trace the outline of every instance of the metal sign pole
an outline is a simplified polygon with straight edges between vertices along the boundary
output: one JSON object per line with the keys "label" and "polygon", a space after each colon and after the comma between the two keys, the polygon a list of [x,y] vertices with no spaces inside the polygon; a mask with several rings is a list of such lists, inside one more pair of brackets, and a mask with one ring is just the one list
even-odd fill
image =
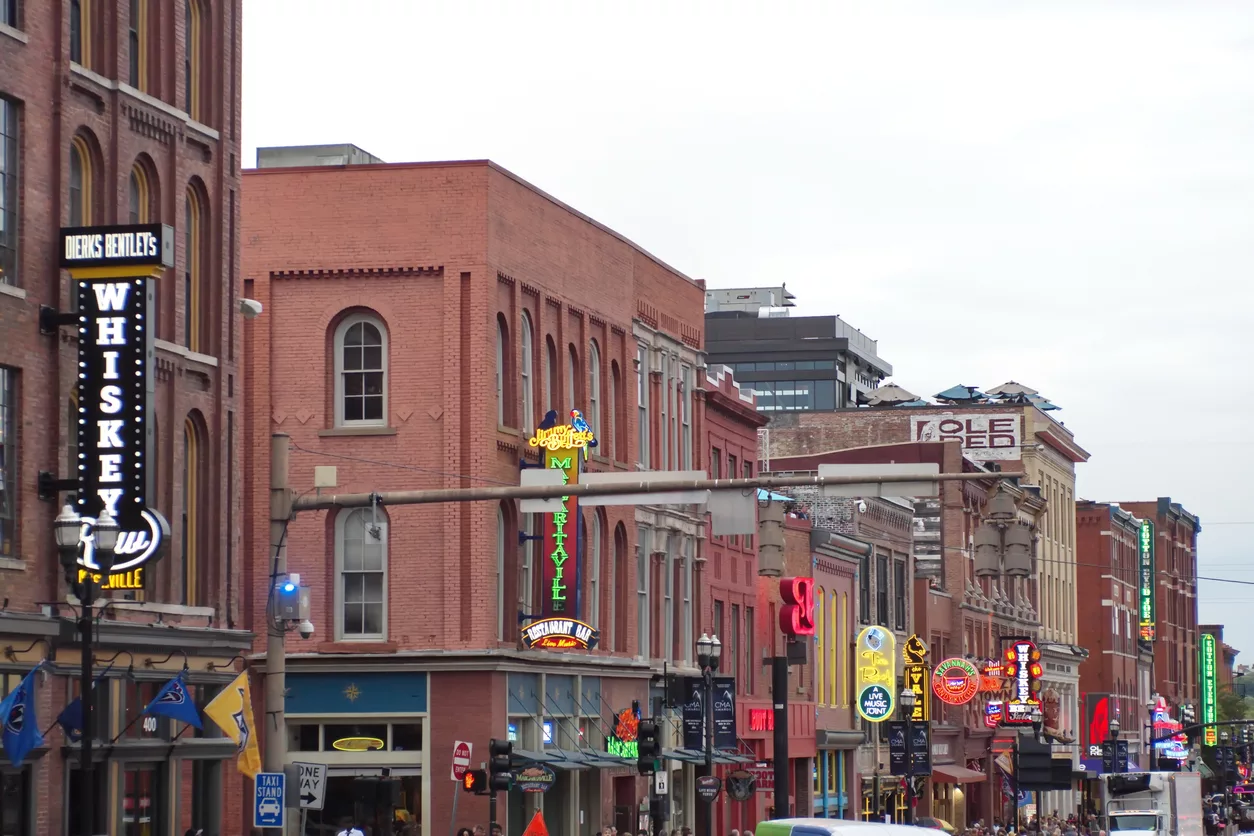
{"label": "metal sign pole", "polygon": [[452,811],[449,826],[449,836],[454,836],[457,817],[458,804],[461,793],[460,790],[459,782],[453,782],[453,789],[454,795],[453,800]]}

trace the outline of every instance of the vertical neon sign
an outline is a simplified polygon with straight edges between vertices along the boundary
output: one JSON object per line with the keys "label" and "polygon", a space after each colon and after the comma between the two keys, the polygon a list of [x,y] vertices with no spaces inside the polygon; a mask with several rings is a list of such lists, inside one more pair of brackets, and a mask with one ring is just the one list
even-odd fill
{"label": "vertical neon sign", "polygon": [[[1217,642],[1214,635],[1204,632],[1199,638],[1200,671],[1201,720],[1204,725],[1218,722],[1217,687]],[[1215,746],[1218,742],[1217,728],[1213,725],[1205,725],[1202,743],[1207,746]]]}
{"label": "vertical neon sign", "polygon": [[[561,496],[562,509],[554,512],[545,532],[542,570],[543,590],[542,615],[546,617],[561,616],[578,616],[574,590],[578,590],[579,512],[577,496]],[[564,484],[578,484],[582,452],[587,457],[587,448],[597,446],[596,438],[578,410],[571,410],[571,425],[558,425],[556,411],[549,411],[529,442],[530,446],[544,449],[544,467],[561,471]]]}
{"label": "vertical neon sign", "polygon": [[1144,520],[1139,530],[1139,539],[1140,591],[1139,597],[1140,613],[1140,637],[1142,641],[1153,642],[1156,638],[1156,604],[1154,544],[1155,530],[1154,523],[1149,520]]}

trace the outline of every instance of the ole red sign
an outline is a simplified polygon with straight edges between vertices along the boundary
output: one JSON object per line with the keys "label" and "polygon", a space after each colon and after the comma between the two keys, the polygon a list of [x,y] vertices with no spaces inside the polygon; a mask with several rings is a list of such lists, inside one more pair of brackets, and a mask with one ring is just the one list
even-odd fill
{"label": "ole red sign", "polygon": [[784,578],[780,580],[780,591],[783,602],[779,617],[781,629],[786,636],[793,637],[815,634],[814,598],[814,583],[813,578],[802,578]]}

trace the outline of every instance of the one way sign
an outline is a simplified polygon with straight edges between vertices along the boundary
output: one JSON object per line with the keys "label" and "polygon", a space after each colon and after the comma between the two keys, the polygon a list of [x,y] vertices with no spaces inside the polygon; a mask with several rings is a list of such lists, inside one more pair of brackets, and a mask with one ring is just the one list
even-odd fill
{"label": "one way sign", "polygon": [[296,785],[296,790],[292,794],[299,798],[299,808],[308,809],[319,811],[323,810],[325,797],[327,765],[318,763],[296,762],[292,765],[298,768],[298,779]]}

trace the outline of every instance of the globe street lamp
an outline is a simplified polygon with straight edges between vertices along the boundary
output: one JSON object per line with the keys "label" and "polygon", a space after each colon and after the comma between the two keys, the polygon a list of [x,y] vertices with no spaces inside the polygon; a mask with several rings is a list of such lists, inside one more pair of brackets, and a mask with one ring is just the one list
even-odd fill
{"label": "globe street lamp", "polygon": [[901,715],[904,719],[905,733],[905,746],[904,750],[905,764],[905,774],[904,779],[906,799],[905,816],[904,824],[913,825],[913,809],[914,805],[913,790],[913,778],[914,768],[912,747],[913,735],[913,728],[912,715],[916,700],[916,694],[910,687],[904,687],[899,695]]}
{"label": "globe street lamp", "polygon": [[[92,608],[96,595],[93,569],[87,565],[80,570],[78,560],[83,541],[83,520],[71,505],[66,505],[54,521],[54,535],[67,584],[79,599],[80,609],[79,627],[81,664],[80,673],[80,703],[82,710],[80,762],[82,833],[86,836],[95,834],[95,813],[97,808],[92,751],[95,706],[93,688],[93,637],[94,617]],[[103,580],[112,567],[120,527],[107,508],[102,508],[90,529],[94,561]]]}
{"label": "globe street lamp", "polygon": [[[698,664],[702,671],[704,696],[705,722],[704,748],[706,771],[706,775],[713,775],[713,752],[714,730],[713,709],[714,673],[718,670],[721,654],[722,644],[717,635],[712,636],[702,633],[696,643]],[[712,801],[707,806],[704,831],[707,836],[712,836],[713,831],[712,826],[713,806]]]}

